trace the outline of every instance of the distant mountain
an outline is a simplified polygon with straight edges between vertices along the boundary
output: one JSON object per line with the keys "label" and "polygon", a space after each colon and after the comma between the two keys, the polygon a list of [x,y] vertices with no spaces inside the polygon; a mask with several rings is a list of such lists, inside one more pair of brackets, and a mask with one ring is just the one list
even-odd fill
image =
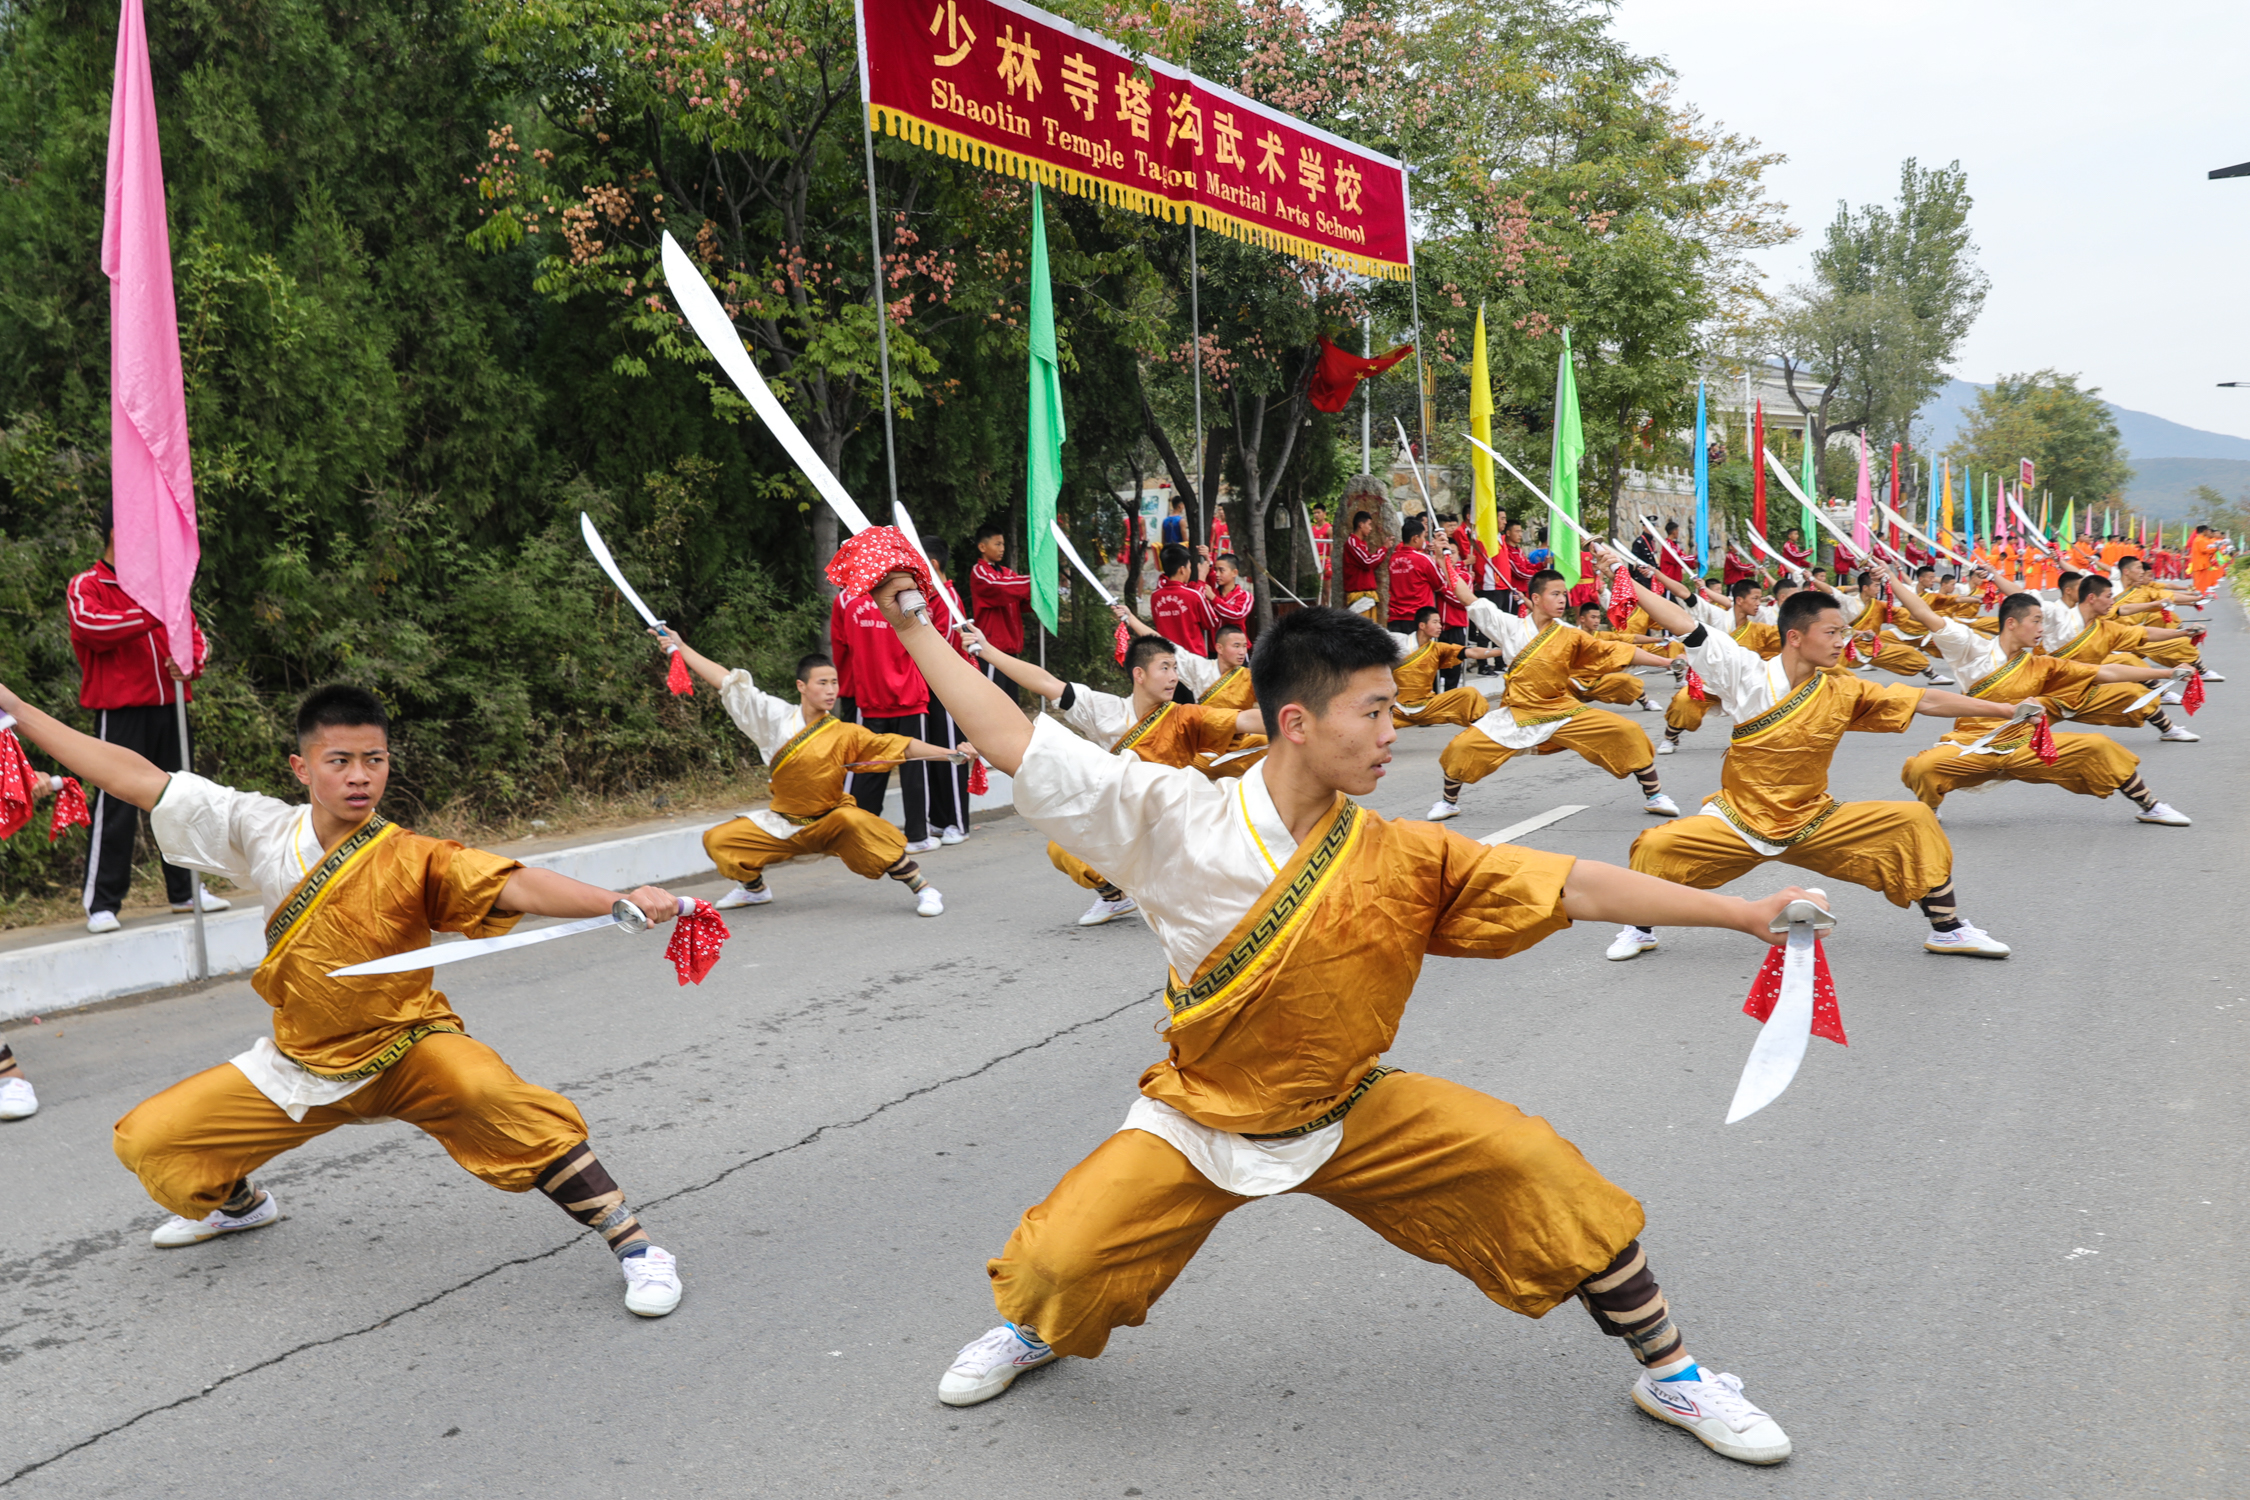
{"label": "distant mountain", "polygon": [[[2184,517],[2189,509],[2189,490],[2206,484],[2230,496],[2250,493],[2250,439],[2201,430],[2109,403],[2109,410],[2119,429],[2136,476],[2125,492],[2128,506],[2165,519]],[[1984,386],[1953,379],[1917,417],[1926,430],[1925,444],[1933,451],[1941,450],[1954,439]]]}

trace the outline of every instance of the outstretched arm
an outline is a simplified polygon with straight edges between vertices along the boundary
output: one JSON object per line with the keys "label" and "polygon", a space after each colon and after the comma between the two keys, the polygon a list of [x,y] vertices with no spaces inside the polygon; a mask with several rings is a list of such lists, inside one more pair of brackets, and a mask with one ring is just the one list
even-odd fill
{"label": "outstretched arm", "polygon": [[1924,688],[1913,711],[1920,715],[1953,719],[1968,717],[2012,717],[2018,705],[2011,703],[1980,699],[1932,688]]}
{"label": "outstretched arm", "polygon": [[1013,656],[990,644],[987,639],[972,626],[963,629],[963,642],[966,647],[1013,681],[1050,701],[1059,701],[1067,689],[1065,682],[1042,668]]}
{"label": "outstretched arm", "polygon": [[[1628,570],[1627,577],[1637,601],[1653,622],[1674,635],[1683,636],[1693,633],[1699,623],[1692,613],[1644,586]],[[1670,586],[1675,582],[1658,573],[1658,577]],[[1614,558],[1614,552],[1604,546],[1602,552]]]}
{"label": "outstretched arm", "polygon": [[1136,636],[1149,636],[1157,634],[1153,627],[1143,621],[1121,603],[1113,603],[1111,607],[1113,615],[1127,626],[1129,632]]}
{"label": "outstretched arm", "polygon": [[1896,601],[1926,632],[1934,632],[1943,628],[1944,622],[1922,597],[1908,586],[1898,574],[1885,570],[1880,576]]}
{"label": "outstretched arm", "polygon": [[666,645],[675,647],[692,672],[712,687],[723,688],[730,671],[686,645],[676,632],[667,627],[654,627],[647,632]]}
{"label": "outstretched arm", "polygon": [[1602,862],[1580,859],[1574,864],[1563,889],[1563,910],[1575,921],[1627,924],[1643,927],[1682,926],[1719,928],[1743,932],[1773,946],[1786,940],[1786,933],[1772,933],[1768,927],[1792,899],[1814,899],[1825,907],[1825,901],[1801,888],[1789,887],[1760,900],[1751,901],[1698,890],[1663,879]]}
{"label": "outstretched arm", "polygon": [[81,780],[141,809],[154,809],[173,773],[161,769],[135,751],[88,736],[26,703],[5,687],[0,685],[0,711],[15,716],[17,729]]}
{"label": "outstretched arm", "polygon": [[872,593],[876,603],[923,674],[925,681],[990,765],[1011,776],[1016,773],[1032,736],[1032,725],[1009,696],[948,644],[938,631],[900,609],[896,596],[913,581],[903,572],[884,580]]}
{"label": "outstretched arm", "polygon": [[[503,887],[495,905],[497,910],[566,918],[597,916],[609,913],[621,894],[570,878],[552,870],[526,866],[513,872]],[[663,923],[678,915],[678,898],[655,886],[644,886],[622,894],[654,922]]]}
{"label": "outstretched arm", "polygon": [[2097,684],[2127,681],[2144,683],[2170,679],[2183,680],[2195,674],[2193,667],[2163,668],[2135,667],[2120,664],[2105,664],[2097,670],[2092,681]]}

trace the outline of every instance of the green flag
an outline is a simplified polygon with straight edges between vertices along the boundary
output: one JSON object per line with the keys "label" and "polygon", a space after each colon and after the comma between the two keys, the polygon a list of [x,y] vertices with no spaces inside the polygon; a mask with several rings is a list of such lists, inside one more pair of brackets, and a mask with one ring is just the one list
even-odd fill
{"label": "green flag", "polygon": [[[1815,451],[1809,439],[1810,428],[1808,423],[1802,457],[1799,487],[1808,500],[1817,501],[1818,476]],[[1809,505],[1801,504],[1800,529],[1811,557],[1818,561],[1822,533]]]}
{"label": "green flag", "polygon": [[[1570,334],[1566,327],[1558,366],[1550,470],[1550,495],[1563,514],[1576,521],[1579,517],[1578,475],[1585,447],[1570,347]],[[1555,568],[1574,586],[1580,581],[1580,540],[1568,527],[1556,523],[1548,528]]]}
{"label": "green flag", "polygon": [[1031,580],[1031,603],[1048,632],[1059,632],[1059,560],[1052,529],[1062,477],[1061,448],[1066,436],[1040,187],[1032,184],[1031,257],[1029,275],[1029,385],[1026,476],[1028,573]]}

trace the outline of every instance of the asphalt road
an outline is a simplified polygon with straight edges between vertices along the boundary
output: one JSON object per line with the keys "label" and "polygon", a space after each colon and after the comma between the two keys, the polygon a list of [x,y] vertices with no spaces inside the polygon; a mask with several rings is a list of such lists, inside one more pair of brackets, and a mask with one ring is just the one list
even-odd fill
{"label": "asphalt road", "polygon": [[[1925,955],[1919,918],[1847,887],[1831,949],[1850,1047],[1818,1042],[1788,1094],[1741,1126],[1720,1124],[1756,1028],[1738,1013],[1759,953],[1739,936],[1680,934],[1629,966],[1602,961],[1610,929],[1579,927],[1506,964],[1432,961],[1390,1061],[1478,1086],[1546,1116],[1649,1209],[1645,1246],[1701,1361],[1740,1374],[1797,1444],[1778,1470],[1739,1468],[1629,1406],[1630,1359],[1574,1305],[1527,1322],[1314,1200],[1272,1199],[1234,1214],[1145,1325],[967,1412],[939,1406],[933,1389],[955,1349],[996,1321],[981,1270],[1022,1210],[1120,1121],[1150,1060],[1161,959],[1138,925],[1076,930],[1084,895],[1051,872],[1038,837],[1012,817],[928,861],[951,907],[935,922],[833,862],[778,871],[774,906],[733,915],[736,940],[701,989],[677,989],[653,942],[594,935],[451,971],[446,987],[479,1036],[584,1108],[603,1156],[684,1271],[686,1301],[661,1323],[630,1318],[612,1261],[541,1198],[492,1192],[403,1124],[339,1130],[263,1173],[291,1215],[282,1226],[177,1252],[148,1246],[157,1211],[109,1153],[109,1125],[140,1098],[249,1044],[265,1017],[247,984],[8,1029],[46,1108],[0,1131],[0,1491],[15,1495],[964,1496],[2243,1496],[2250,1483],[2236,1396],[2250,1324],[2243,1146],[2250,1007],[2230,945],[2249,923],[2250,648],[2228,603],[2208,655],[2234,681],[2213,690],[2193,747],[2123,730],[2153,788],[2199,820],[2189,831],[2137,826],[2128,806],[2015,785],[1948,804],[1964,914],[2017,947],[2005,964]],[[1615,861],[1646,820],[1631,789],[1566,756],[1513,764],[1469,795],[1462,829],[1480,835],[1565,802],[1591,806],[1525,842]],[[1933,735],[1853,736],[1835,764],[1841,796],[1901,798],[1896,768]],[[1374,807],[1419,816],[1433,796],[1441,731],[1414,731]],[[1721,722],[1660,765],[1683,804],[1715,787]]]}

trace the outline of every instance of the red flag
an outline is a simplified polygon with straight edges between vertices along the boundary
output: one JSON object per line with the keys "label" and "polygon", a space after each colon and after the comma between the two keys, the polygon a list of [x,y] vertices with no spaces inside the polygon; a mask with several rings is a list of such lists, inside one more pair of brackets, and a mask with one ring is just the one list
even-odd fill
{"label": "red flag", "polygon": [[[1891,452],[1891,467],[1889,489],[1889,507],[1894,514],[1900,512],[1902,477],[1900,466],[1902,445],[1894,442]],[[1901,532],[1894,522],[1889,528],[1889,542],[1894,551],[1899,549],[1901,542]]]}
{"label": "red flag", "polygon": [[1402,345],[1381,356],[1370,358],[1348,354],[1337,347],[1325,334],[1319,340],[1321,355],[1312,380],[1309,395],[1310,404],[1318,410],[1332,413],[1341,411],[1351,399],[1360,380],[1380,374],[1414,351],[1414,345]]}
{"label": "red flag", "polygon": [[1753,476],[1753,526],[1762,539],[1767,534],[1767,488],[1766,471],[1761,456],[1765,448],[1762,402],[1760,398],[1755,407],[1751,453]]}

